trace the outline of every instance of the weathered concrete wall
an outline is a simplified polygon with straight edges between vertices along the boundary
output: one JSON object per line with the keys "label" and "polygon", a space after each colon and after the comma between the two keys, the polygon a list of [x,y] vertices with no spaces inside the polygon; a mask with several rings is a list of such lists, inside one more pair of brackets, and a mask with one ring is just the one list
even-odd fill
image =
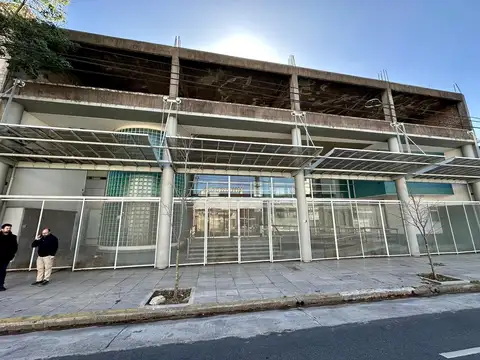
{"label": "weathered concrete wall", "polygon": [[[178,53],[181,62],[182,59],[211,63],[248,69],[258,70],[287,75],[298,74],[298,76],[311,77],[311,78],[351,84],[362,85],[375,88],[386,89],[388,85],[383,81],[355,76],[298,67],[298,68],[286,65],[241,58],[189,49],[179,48]],[[73,41],[88,43],[94,45],[125,50],[141,52],[171,57],[175,50],[174,47],[112,37],[101,35],[69,30],[70,36]],[[392,90],[458,100],[462,100],[461,94],[445,91],[431,89],[401,84],[390,83]]]}
{"label": "weathered concrete wall", "polygon": [[116,90],[82,87],[78,87],[70,85],[42,83],[27,82],[25,87],[21,89],[17,92],[19,96],[37,97],[40,98],[66,100],[77,102],[95,103],[99,104],[120,105],[136,107],[140,107],[161,109],[163,105],[163,95],[154,95],[141,93],[114,91]]}
{"label": "weathered concrete wall", "polygon": [[466,130],[449,128],[445,127],[439,127],[419,125],[409,124],[405,124],[405,129],[408,134],[422,135],[426,136],[439,137],[458,139],[472,140],[473,138],[471,134]]}
{"label": "weathered concrete wall", "polygon": [[[122,92],[110,90],[28,82],[24,88],[20,89],[19,98],[42,101],[53,99],[71,103],[81,102],[87,105],[98,106],[107,107],[111,105],[120,105],[124,107],[154,109],[158,111],[162,109],[163,103],[162,96],[137,93]],[[269,120],[289,123],[293,123],[291,111],[282,109],[261,107],[193,99],[183,99],[180,108],[180,113],[196,113],[210,115],[214,117],[225,117],[225,122],[230,117]],[[378,132],[393,132],[390,123],[386,121],[315,113],[306,113],[306,123],[308,124],[332,128]],[[471,140],[471,135],[465,130],[459,130],[443,127],[434,127],[418,125],[405,124],[406,131],[410,134],[414,135]]]}
{"label": "weathered concrete wall", "polygon": [[223,102],[216,102],[204,100],[190,99],[182,98],[181,111],[187,112],[207,114],[213,114],[223,116],[228,116],[263,119],[281,121],[292,121],[292,114],[291,110],[280,109],[274,108],[260,107],[248,105],[227,103]]}
{"label": "weathered concrete wall", "polygon": [[463,99],[462,94],[458,93],[441,90],[427,88],[419,87],[409,85],[394,83],[390,83],[390,87],[392,91],[404,92],[408,93],[428,96],[444,98],[449,99],[462,101]]}
{"label": "weathered concrete wall", "polygon": [[174,49],[173,47],[145,42],[119,38],[96,34],[77,31],[69,30],[69,35],[71,40],[77,42],[81,42],[99,46],[105,46],[114,49],[118,49],[142,52],[170,57]]}
{"label": "weathered concrete wall", "polygon": [[5,86],[5,82],[7,77],[8,71],[8,64],[6,59],[0,59],[0,93],[1,93]]}
{"label": "weathered concrete wall", "polygon": [[437,126],[454,128],[459,129],[464,129],[471,130],[471,124],[468,117],[464,117],[460,116],[457,106],[451,106],[441,111],[443,112],[436,113],[427,118],[423,119],[423,124],[430,126]]}

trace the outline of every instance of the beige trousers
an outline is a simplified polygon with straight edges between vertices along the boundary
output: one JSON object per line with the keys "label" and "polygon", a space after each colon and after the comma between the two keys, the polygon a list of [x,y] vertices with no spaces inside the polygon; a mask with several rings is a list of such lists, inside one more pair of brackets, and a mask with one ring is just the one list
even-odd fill
{"label": "beige trousers", "polygon": [[37,276],[36,281],[39,282],[44,280],[49,281],[51,276],[54,259],[54,256],[48,256],[42,257],[38,256],[37,259],[36,266],[37,264]]}

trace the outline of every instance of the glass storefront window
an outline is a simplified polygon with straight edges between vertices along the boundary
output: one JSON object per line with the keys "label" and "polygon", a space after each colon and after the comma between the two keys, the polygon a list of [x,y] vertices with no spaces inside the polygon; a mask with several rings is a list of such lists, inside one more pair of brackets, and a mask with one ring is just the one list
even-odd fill
{"label": "glass storefront window", "polygon": [[[193,182],[192,191],[193,197],[213,197],[272,198],[295,198],[295,183],[293,178],[242,176],[201,175],[195,175]],[[314,179],[305,179],[305,192],[308,197],[319,198],[350,198],[349,182],[344,180]]]}

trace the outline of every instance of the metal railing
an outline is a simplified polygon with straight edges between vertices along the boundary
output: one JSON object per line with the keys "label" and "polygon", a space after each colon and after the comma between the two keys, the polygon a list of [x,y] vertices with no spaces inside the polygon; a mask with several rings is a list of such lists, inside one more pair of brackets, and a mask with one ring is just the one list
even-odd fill
{"label": "metal railing", "polygon": [[[158,229],[158,217],[163,210],[160,198],[64,197],[28,196],[0,196],[5,206],[3,221],[11,223],[19,241],[19,250],[10,268],[28,270],[34,269],[34,254],[30,244],[43,227],[48,227],[60,238],[60,245],[55,264],[56,268],[70,268],[74,270],[153,266],[156,258]],[[296,199],[218,198],[186,199],[186,206],[180,206],[184,200],[175,198],[172,222],[172,232],[170,248],[172,266],[175,261],[175,256],[177,245],[181,251],[180,261],[182,265],[219,263],[223,262],[276,261],[295,260],[300,258]],[[309,199],[308,204],[312,253],[314,259],[387,256],[408,256],[410,252],[400,202],[344,199]],[[430,215],[432,230],[427,239],[434,254],[458,254],[478,251],[480,247],[480,202],[432,202]],[[425,248],[421,233],[416,234],[420,248]]]}

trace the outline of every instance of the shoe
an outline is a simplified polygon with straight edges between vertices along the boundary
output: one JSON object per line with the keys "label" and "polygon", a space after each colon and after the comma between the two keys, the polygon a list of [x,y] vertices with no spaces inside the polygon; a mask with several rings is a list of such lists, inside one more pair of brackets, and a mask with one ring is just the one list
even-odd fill
{"label": "shoe", "polygon": [[2,286],[1,288],[0,286],[0,293],[2,291],[6,291],[6,288]]}
{"label": "shoe", "polygon": [[43,283],[43,281],[37,281],[31,284],[32,285],[39,285]]}
{"label": "shoe", "polygon": [[49,281],[47,280],[45,280],[41,282],[41,284],[42,286],[50,284],[49,283]]}

